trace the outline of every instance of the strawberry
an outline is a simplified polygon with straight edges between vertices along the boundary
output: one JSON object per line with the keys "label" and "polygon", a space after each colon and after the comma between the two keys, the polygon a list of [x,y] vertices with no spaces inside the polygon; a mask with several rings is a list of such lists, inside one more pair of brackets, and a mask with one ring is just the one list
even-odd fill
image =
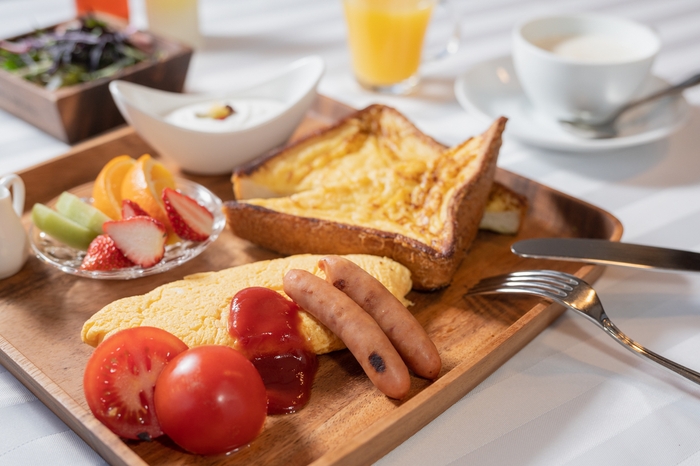
{"label": "strawberry", "polygon": [[129,199],[122,199],[122,219],[125,219],[136,216],[151,216],[147,212],[142,209],[137,203]]}
{"label": "strawberry", "polygon": [[182,239],[199,242],[207,239],[211,235],[213,227],[213,215],[203,206],[199,204],[192,198],[170,188],[166,187],[163,191],[162,196],[164,203],[166,212],[174,232]]}
{"label": "strawberry", "polygon": [[98,235],[90,244],[86,254],[80,267],[83,270],[93,271],[97,270],[104,271],[119,269],[133,266],[135,264],[126,257],[116,246],[113,240],[108,235]]}
{"label": "strawberry", "polygon": [[126,219],[105,222],[102,229],[112,238],[117,248],[130,260],[136,264],[146,268],[150,267],[158,263],[164,256],[167,233],[164,225],[156,219],[145,216],[137,216]]}

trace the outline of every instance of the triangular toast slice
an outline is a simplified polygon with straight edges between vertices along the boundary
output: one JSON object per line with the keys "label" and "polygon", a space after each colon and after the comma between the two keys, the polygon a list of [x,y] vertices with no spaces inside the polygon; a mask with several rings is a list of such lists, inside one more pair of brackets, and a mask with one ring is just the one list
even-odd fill
{"label": "triangular toast slice", "polygon": [[411,271],[414,288],[427,290],[447,286],[477,233],[492,186],[505,118],[498,118],[486,132],[451,148],[446,148],[421,132],[397,110],[381,105],[373,105],[351,115],[334,126],[316,133],[234,173],[232,179],[236,200],[225,203],[228,223],[235,235],[282,254],[312,253],[325,254],[363,253],[389,257],[403,264]]}

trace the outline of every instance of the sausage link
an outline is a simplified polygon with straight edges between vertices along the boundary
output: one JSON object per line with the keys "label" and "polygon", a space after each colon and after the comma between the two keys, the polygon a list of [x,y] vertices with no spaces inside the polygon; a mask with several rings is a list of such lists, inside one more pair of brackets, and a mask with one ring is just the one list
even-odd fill
{"label": "sausage link", "polygon": [[307,271],[294,269],[286,273],[283,280],[284,291],[294,301],[324,324],[342,340],[361,365],[363,369],[375,386],[386,395],[392,398],[401,399],[407,395],[410,389],[410,377],[407,367],[387,337],[372,317],[360,308],[353,300],[324,280]]}
{"label": "sausage link", "polygon": [[441,369],[441,360],[437,348],[424,329],[409,310],[378,280],[350,260],[337,256],[326,256],[319,261],[319,266],[324,271],[329,282],[348,296],[361,307],[375,320],[397,350],[409,368],[418,376],[432,380],[437,378]]}

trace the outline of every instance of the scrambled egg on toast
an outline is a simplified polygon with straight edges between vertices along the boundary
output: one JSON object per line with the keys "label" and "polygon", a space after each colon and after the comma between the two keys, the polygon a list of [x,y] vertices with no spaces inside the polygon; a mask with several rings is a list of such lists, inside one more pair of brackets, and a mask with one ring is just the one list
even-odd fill
{"label": "scrambled egg on toast", "polygon": [[229,226],[237,236],[283,254],[309,253],[332,254],[364,253],[389,257],[409,267],[416,289],[434,289],[448,285],[455,271],[477,233],[492,186],[505,118],[500,118],[483,134],[448,149],[421,132],[396,110],[382,105],[371,105],[335,125],[287,147],[266,159],[236,171],[232,178],[236,200],[224,204]]}

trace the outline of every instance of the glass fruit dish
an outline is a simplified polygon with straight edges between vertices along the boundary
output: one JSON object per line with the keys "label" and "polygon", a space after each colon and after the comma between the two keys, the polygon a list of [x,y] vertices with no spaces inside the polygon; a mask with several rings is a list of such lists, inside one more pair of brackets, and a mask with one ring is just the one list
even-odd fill
{"label": "glass fruit dish", "polygon": [[[136,266],[107,271],[91,271],[79,269],[86,252],[63,244],[37,228],[32,224],[29,231],[29,238],[31,247],[36,256],[42,261],[66,273],[77,276],[95,279],[120,280],[134,279],[164,272],[172,269],[190,260],[200,254],[212,243],[216,240],[225,227],[226,221],[222,211],[222,200],[203,186],[188,180],[180,178],[175,178],[177,189],[184,194],[194,199],[209,210],[214,215],[214,220],[212,232],[209,238],[201,242],[196,242],[183,240],[166,246],[165,256],[161,261],[152,267],[144,268]],[[86,201],[90,202],[93,183],[86,183],[69,191]],[[56,198],[47,204],[51,207],[55,206]]]}

